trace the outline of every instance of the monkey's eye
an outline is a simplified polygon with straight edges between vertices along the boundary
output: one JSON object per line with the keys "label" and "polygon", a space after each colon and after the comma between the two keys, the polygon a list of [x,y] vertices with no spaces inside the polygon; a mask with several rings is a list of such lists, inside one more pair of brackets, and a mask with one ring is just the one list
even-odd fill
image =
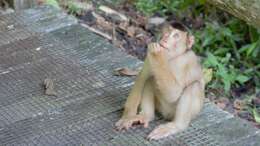
{"label": "monkey's eye", "polygon": [[171,33],[170,37],[176,39],[180,38],[179,37],[179,34],[175,32],[176,33]]}

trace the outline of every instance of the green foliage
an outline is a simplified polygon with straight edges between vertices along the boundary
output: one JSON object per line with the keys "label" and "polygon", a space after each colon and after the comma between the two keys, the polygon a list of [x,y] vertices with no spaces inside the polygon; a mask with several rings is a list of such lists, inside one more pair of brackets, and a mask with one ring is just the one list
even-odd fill
{"label": "green foliage", "polygon": [[69,14],[78,15],[82,14],[85,10],[87,7],[87,3],[91,3],[87,1],[90,1],[88,0],[84,0],[80,1],[76,0],[77,1],[73,0],[58,0],[58,1],[61,5],[61,6],[65,8]]}
{"label": "green foliage", "polygon": [[253,114],[254,118],[257,123],[260,123],[260,115],[258,113],[256,108],[253,109]]}
{"label": "green foliage", "polygon": [[46,4],[48,4],[53,6],[57,8],[60,8],[58,2],[55,0],[46,0]]}
{"label": "green foliage", "polygon": [[200,1],[194,0],[136,0],[135,4],[138,10],[142,11],[144,14],[149,15],[150,15],[156,12],[163,14],[167,13],[168,12],[179,12],[180,10],[184,10],[190,6],[193,5],[200,5],[205,3],[205,0],[198,0]]}
{"label": "green foliage", "polygon": [[[214,88],[219,85],[219,86],[223,85],[226,92],[230,91],[231,86],[236,87],[242,85],[250,79],[259,79],[260,75],[258,71],[259,65],[259,61],[260,37],[260,33],[257,32],[257,30],[253,29],[240,21],[236,21],[230,20],[226,24],[222,24],[215,22],[207,23],[204,29],[194,32],[197,39],[194,48],[194,50],[200,54],[204,55],[206,51],[206,57],[203,61],[204,67],[208,68],[209,67],[213,68],[214,70],[215,83],[212,83],[212,87]],[[259,34],[251,37],[246,42],[246,36],[250,33]],[[255,80],[255,85],[259,84],[259,80]],[[244,27],[243,29],[240,27]]]}
{"label": "green foliage", "polygon": [[217,10],[212,8],[205,4],[205,0],[136,0],[135,4],[137,9],[148,15],[151,15],[155,13],[160,13],[164,15],[168,12],[171,12],[175,14],[180,18],[193,16],[192,17],[203,16],[205,26],[199,30],[193,30],[194,34],[196,38],[196,42],[193,48],[197,53],[204,57],[202,60],[205,68],[213,68],[213,81],[210,82],[209,87],[212,88],[224,88],[225,92],[228,94],[231,88],[240,86],[244,84],[248,81],[252,81],[256,86],[256,90],[259,90],[260,86],[260,51],[260,31],[248,25],[244,22],[233,17],[224,17],[222,12],[220,16]]}
{"label": "green foliage", "polygon": [[249,80],[251,78],[244,73],[242,73],[231,64],[227,66],[224,64],[228,64],[231,58],[231,56],[229,52],[228,54],[227,52],[226,57],[218,57],[213,55],[213,54],[209,52],[207,53],[207,57],[204,61],[203,65],[207,68],[214,68],[214,75],[216,79],[216,81],[219,81],[223,83],[224,85],[224,89],[226,93],[230,90],[232,84],[235,84],[236,82],[242,84]]}
{"label": "green foliage", "polygon": [[68,5],[68,12],[71,14],[79,14],[81,12],[81,8],[77,5],[74,3],[72,2],[74,1],[69,1],[67,7]]}

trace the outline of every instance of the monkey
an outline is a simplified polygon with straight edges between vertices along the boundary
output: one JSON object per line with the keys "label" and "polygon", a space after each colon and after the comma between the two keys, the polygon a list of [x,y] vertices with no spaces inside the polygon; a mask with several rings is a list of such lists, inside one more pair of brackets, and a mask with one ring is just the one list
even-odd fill
{"label": "monkey", "polygon": [[121,130],[127,130],[135,124],[137,123],[142,124],[146,129],[148,126],[150,121],[154,120],[155,116],[155,111],[160,113],[165,119],[169,120],[167,123],[159,125],[147,136],[148,140],[158,140],[185,130],[189,125],[192,119],[196,117],[202,109],[205,95],[204,91],[205,86],[205,82],[203,78],[203,74],[199,59],[192,49],[195,38],[189,31],[187,27],[180,23],[176,22],[172,22],[162,28],[162,37],[159,41],[148,44],[148,50],[147,55],[144,61],[144,64],[140,72],[137,76],[134,84],[126,100],[122,117],[115,124],[116,129]]}

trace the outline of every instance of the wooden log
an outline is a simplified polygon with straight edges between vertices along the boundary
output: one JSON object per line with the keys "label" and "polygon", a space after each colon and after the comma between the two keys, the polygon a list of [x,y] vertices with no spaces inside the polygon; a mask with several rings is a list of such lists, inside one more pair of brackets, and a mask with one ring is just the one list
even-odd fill
{"label": "wooden log", "polygon": [[260,28],[260,0],[207,0],[208,3],[213,5],[235,16],[240,19],[244,20],[245,21],[249,24],[257,28]]}

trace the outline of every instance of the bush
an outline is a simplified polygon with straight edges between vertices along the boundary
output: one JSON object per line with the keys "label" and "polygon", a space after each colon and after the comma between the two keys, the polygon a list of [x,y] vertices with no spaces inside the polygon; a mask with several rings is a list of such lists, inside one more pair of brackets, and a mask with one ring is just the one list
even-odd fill
{"label": "bush", "polygon": [[213,75],[214,80],[209,84],[208,88],[223,88],[226,94],[230,95],[229,92],[232,88],[237,88],[244,85],[246,83],[251,82],[255,85],[257,92],[260,88],[260,80],[259,82],[260,74],[260,57],[259,53],[260,47],[260,31],[233,17],[229,16],[227,17],[214,8],[205,4],[205,0],[195,1],[197,0],[136,0],[135,5],[137,9],[147,15],[153,15],[154,13],[158,13],[167,17],[167,14],[173,14],[180,18],[191,17],[195,19],[198,17],[203,17],[204,23],[204,27],[198,30],[192,29],[196,38],[196,42],[194,46],[194,50],[203,57],[202,58],[204,68],[211,68],[214,70]]}

